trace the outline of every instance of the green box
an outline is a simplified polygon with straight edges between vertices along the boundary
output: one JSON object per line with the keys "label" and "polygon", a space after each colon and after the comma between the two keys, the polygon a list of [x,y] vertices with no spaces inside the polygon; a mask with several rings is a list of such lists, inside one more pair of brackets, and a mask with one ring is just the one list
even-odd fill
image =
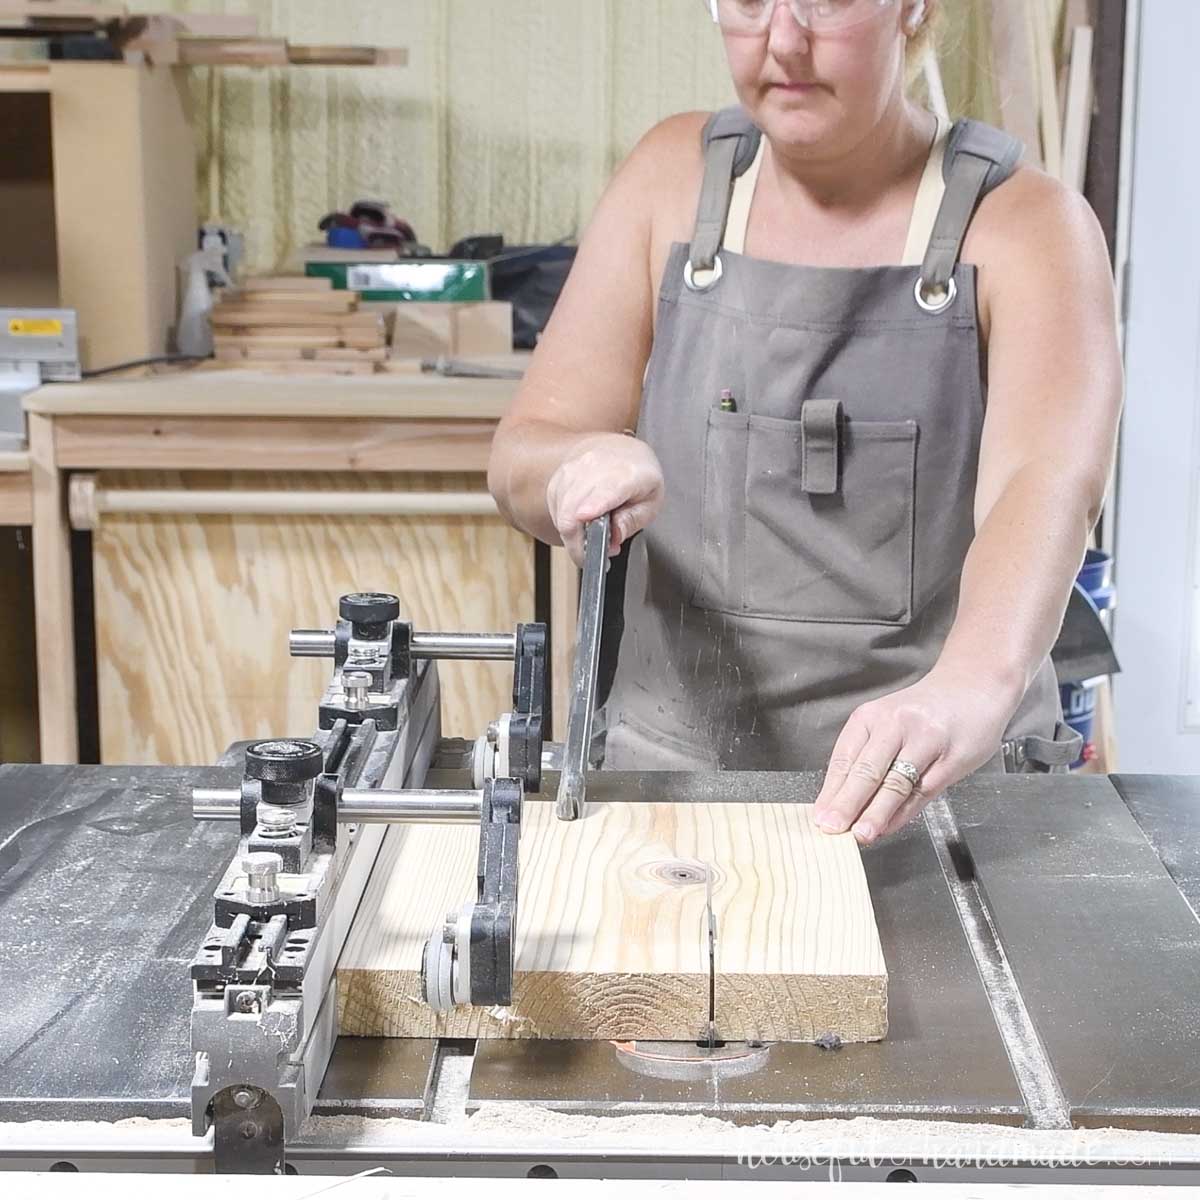
{"label": "green box", "polygon": [[487,262],[467,260],[433,259],[411,259],[388,263],[358,263],[349,258],[346,262],[311,261],[305,263],[305,275],[331,278],[335,289],[359,291],[365,300],[378,301],[468,302],[490,300],[490,274]]}

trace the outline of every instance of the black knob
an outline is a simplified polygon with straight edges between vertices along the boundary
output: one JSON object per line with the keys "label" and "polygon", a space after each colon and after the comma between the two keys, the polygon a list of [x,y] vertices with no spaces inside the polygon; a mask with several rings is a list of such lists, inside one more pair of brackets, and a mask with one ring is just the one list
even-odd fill
{"label": "black knob", "polygon": [[245,759],[245,773],[248,778],[275,783],[302,783],[315,778],[322,773],[324,765],[324,754],[316,743],[305,740],[280,739],[259,742],[247,748]]}
{"label": "black knob", "polygon": [[388,593],[368,593],[343,594],[339,602],[339,614],[341,618],[355,624],[378,625],[397,620],[400,612],[399,598]]}

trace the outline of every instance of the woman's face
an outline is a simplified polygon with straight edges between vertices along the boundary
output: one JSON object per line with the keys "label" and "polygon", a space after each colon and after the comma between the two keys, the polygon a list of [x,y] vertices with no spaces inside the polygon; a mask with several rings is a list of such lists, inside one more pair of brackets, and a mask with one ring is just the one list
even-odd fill
{"label": "woman's face", "polygon": [[776,142],[823,157],[860,142],[879,121],[884,111],[903,90],[905,23],[913,18],[913,0],[863,4],[865,19],[846,29],[813,33],[797,22],[786,0],[776,2],[767,29],[760,34],[746,34],[723,29],[725,48],[738,98],[758,126]]}

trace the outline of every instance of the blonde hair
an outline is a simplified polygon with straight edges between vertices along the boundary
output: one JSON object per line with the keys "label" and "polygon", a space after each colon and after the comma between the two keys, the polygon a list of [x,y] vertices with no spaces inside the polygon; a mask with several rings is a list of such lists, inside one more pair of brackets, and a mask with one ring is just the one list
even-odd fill
{"label": "blonde hair", "polygon": [[923,56],[929,48],[936,50],[944,17],[943,4],[938,0],[927,0],[920,27],[907,40],[905,48],[906,74],[907,84],[911,84],[921,72]]}

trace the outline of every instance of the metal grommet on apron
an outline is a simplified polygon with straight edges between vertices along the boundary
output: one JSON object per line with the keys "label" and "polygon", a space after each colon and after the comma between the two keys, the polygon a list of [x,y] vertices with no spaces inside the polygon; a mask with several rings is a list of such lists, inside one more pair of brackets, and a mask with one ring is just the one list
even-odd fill
{"label": "metal grommet on apron", "polygon": [[697,280],[691,260],[685,263],[683,273],[684,282],[688,289],[695,292],[701,292],[709,290],[721,279],[723,272],[723,264],[719,253],[714,256],[712,267],[700,269],[709,271],[709,278],[704,280]]}
{"label": "metal grommet on apron", "polygon": [[[638,431],[662,462],[667,496],[660,514],[629,549],[623,636],[607,710],[606,766],[618,769],[824,769],[837,734],[858,705],[910,685],[933,668],[954,619],[963,562],[974,536],[974,495],[985,410],[974,267],[960,261],[961,247],[980,198],[1012,173],[1022,147],[1000,131],[965,120],[938,134],[919,192],[933,197],[911,229],[903,264],[861,269],[806,267],[748,257],[742,251],[753,177],[768,148],[743,110],[718,113],[705,129],[705,169],[692,241],[672,245],[663,275],[654,340],[646,371]],[[1025,763],[1055,755],[1060,711],[1054,670],[1047,658],[1004,736]]]}
{"label": "metal grommet on apron", "polygon": [[952,305],[957,295],[957,285],[952,276],[945,287],[941,289],[940,294],[933,294],[926,286],[923,278],[918,277],[914,289],[914,295],[917,305],[924,311],[935,315],[944,311]]}

